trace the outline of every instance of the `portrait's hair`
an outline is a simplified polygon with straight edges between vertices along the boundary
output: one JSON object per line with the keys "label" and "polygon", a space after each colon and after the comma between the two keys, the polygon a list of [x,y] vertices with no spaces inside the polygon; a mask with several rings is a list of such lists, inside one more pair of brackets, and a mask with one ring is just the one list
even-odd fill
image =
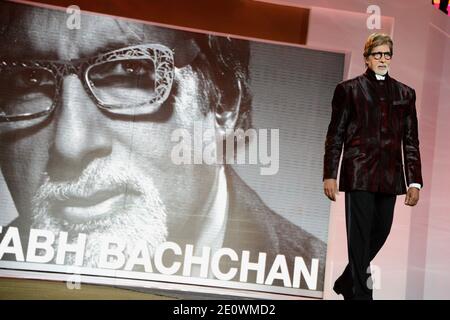
{"label": "portrait's hair", "polygon": [[382,33],[372,33],[367,39],[365,43],[363,55],[366,59],[372,52],[373,48],[383,45],[388,45],[390,49],[391,55],[393,55],[393,42],[390,36],[386,34]]}
{"label": "portrait's hair", "polygon": [[[249,71],[250,49],[249,41],[209,35],[196,35],[195,40],[201,51],[197,58],[192,65],[194,69],[198,71],[203,87],[201,91],[210,110],[202,110],[205,112],[212,111],[218,113],[227,112],[237,112],[237,120],[234,129],[241,129],[246,130],[251,127],[251,114],[252,98],[249,86]],[[238,95],[241,94],[240,104],[237,107],[236,102]]]}

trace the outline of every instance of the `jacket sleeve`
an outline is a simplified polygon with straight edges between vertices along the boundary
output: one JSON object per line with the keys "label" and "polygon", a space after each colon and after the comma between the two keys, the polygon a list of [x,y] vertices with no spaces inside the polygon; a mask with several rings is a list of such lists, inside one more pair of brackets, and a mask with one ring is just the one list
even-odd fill
{"label": "jacket sleeve", "polygon": [[326,137],[323,170],[323,180],[328,179],[337,179],[337,176],[340,158],[342,150],[342,146],[345,138],[345,134],[349,112],[348,98],[344,87],[341,83],[336,86],[332,101],[332,114]]}
{"label": "jacket sleeve", "polygon": [[405,168],[405,172],[408,185],[412,183],[420,183],[423,188],[423,183],[421,171],[421,160],[419,147],[418,130],[418,123],[415,103],[416,99],[416,95],[414,90],[412,90],[412,96],[411,103],[409,104],[405,119],[404,128],[403,141],[403,149]]}

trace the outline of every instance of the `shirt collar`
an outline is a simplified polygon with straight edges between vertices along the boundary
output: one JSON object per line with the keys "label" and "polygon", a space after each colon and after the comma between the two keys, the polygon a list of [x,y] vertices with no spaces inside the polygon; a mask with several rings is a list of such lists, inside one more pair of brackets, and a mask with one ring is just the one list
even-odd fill
{"label": "shirt collar", "polygon": [[216,251],[222,247],[226,230],[229,206],[227,178],[226,177],[224,166],[222,166],[218,171],[215,183],[213,188],[214,198],[211,206],[205,217],[195,245],[195,249],[200,252],[196,252],[199,254],[204,246],[210,247],[212,252]]}

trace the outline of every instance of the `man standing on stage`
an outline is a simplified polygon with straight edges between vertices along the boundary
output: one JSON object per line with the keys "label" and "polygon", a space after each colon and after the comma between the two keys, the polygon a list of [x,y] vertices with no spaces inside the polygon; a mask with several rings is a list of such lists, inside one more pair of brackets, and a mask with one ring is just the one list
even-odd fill
{"label": "man standing on stage", "polygon": [[[348,253],[349,262],[343,273],[336,281],[333,288],[337,294],[342,294],[345,299],[372,299],[372,288],[368,281],[370,277],[369,264],[382,247],[389,234],[397,195],[406,194],[405,205],[415,206],[419,199],[419,190],[423,186],[418,134],[418,124],[415,103],[416,98],[415,90],[392,78],[388,73],[393,53],[393,41],[387,34],[374,33],[368,37],[364,50],[364,56],[367,69],[365,73],[355,78],[339,83],[335,90],[332,102],[332,114],[325,142],[325,148],[323,178],[325,195],[334,202],[338,191],[336,179],[342,147],[344,143],[343,157],[339,183],[339,191],[345,191],[345,203]],[[404,169],[408,186],[406,190]],[[404,168],[402,162],[402,150],[403,148]]]}

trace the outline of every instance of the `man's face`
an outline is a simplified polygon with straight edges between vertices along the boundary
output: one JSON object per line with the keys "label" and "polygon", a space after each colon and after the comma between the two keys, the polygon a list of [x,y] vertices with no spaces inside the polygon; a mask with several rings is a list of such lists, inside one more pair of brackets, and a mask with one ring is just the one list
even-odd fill
{"label": "man's face", "polygon": [[[216,178],[216,167],[204,165],[175,165],[170,158],[174,142],[170,142],[172,130],[182,128],[193,131],[194,121],[202,121],[205,129],[214,129],[213,116],[201,114],[202,104],[197,95],[199,79],[188,63],[194,58],[190,47],[179,44],[193,43],[183,37],[184,33],[148,26],[134,26],[106,17],[82,15],[80,30],[69,30],[66,26],[67,15],[62,12],[29,9],[22,20],[13,22],[2,46],[0,54],[17,59],[66,60],[88,57],[106,51],[143,43],[161,44],[171,49],[176,48],[174,55],[184,56],[182,66],[175,66],[172,94],[159,108],[150,114],[124,118],[100,109],[87,93],[76,74],[64,75],[58,104],[52,114],[42,118],[0,124],[0,165],[20,215],[29,215],[33,227],[86,233],[93,241],[105,236],[116,236],[126,240],[129,244],[138,239],[146,240],[154,247],[169,238],[190,238],[192,220],[202,215],[202,199],[206,199]],[[24,78],[11,80],[23,83]]]}
{"label": "man's face", "polygon": [[[390,59],[386,59],[386,57],[384,53],[390,53],[390,49],[388,45],[382,45],[376,47],[372,49],[372,54],[367,57],[366,60],[367,66],[373,71],[377,74],[382,75],[384,75],[388,73],[391,61]],[[377,53],[381,53],[379,52],[383,53],[378,60],[378,57],[373,54]]]}

